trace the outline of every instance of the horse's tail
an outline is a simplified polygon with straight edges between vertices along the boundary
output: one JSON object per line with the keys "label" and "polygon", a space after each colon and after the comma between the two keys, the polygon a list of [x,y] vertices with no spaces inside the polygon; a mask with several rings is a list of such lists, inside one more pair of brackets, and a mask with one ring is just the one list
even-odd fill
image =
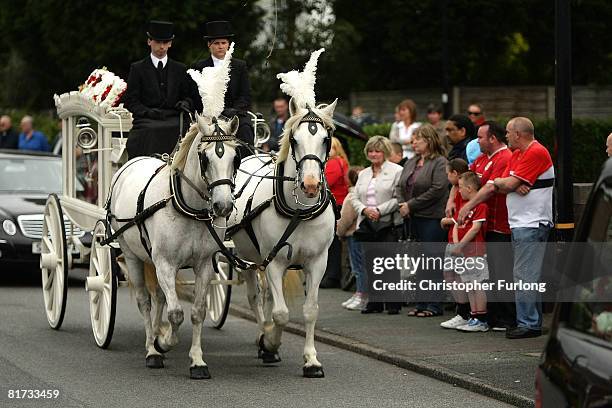
{"label": "horse's tail", "polygon": [[283,280],[283,290],[284,296],[288,306],[294,306],[299,296],[304,293],[303,280],[303,270],[288,269],[284,275]]}
{"label": "horse's tail", "polygon": [[[144,276],[145,286],[150,295],[154,296],[159,287],[155,269],[154,265],[146,262],[144,264]],[[189,285],[187,285],[184,281],[177,277],[175,287],[176,292],[179,299],[193,303],[195,298],[194,288]]]}

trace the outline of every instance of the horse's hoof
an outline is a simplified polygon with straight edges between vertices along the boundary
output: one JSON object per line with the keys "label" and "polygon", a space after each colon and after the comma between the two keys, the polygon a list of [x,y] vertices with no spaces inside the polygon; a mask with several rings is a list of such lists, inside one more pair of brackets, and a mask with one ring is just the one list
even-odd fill
{"label": "horse's hoof", "polygon": [[164,356],[158,355],[150,355],[146,357],[146,367],[148,368],[157,369],[164,368],[163,357]]}
{"label": "horse's hoof", "polygon": [[160,338],[157,335],[154,340],[154,344],[153,344],[156,351],[163,354],[164,353],[165,353],[169,350],[164,350],[159,343],[158,339]]}
{"label": "horse's hoof", "polygon": [[261,357],[263,361],[264,364],[271,364],[281,362],[281,358],[277,352],[271,352],[263,350],[262,349]]}
{"label": "horse's hoof", "polygon": [[262,359],[264,364],[270,364],[277,363],[281,361],[281,359],[278,352],[272,352],[267,350],[264,344],[264,337],[262,336],[259,341],[258,358]]}
{"label": "horse's hoof", "polygon": [[323,367],[312,366],[308,366],[310,367],[303,367],[303,376],[306,378],[324,378],[324,372],[322,368]]}
{"label": "horse's hoof", "polygon": [[207,366],[203,366],[196,366],[190,367],[190,378],[193,379],[210,379],[211,377]]}

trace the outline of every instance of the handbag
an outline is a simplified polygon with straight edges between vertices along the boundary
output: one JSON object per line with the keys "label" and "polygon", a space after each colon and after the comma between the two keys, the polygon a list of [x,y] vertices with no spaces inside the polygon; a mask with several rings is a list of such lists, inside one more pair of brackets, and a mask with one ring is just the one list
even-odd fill
{"label": "handbag", "polygon": [[361,221],[358,228],[353,235],[358,241],[363,242],[378,242],[383,240],[392,230],[394,226],[393,221],[373,221],[367,218],[366,218]]}

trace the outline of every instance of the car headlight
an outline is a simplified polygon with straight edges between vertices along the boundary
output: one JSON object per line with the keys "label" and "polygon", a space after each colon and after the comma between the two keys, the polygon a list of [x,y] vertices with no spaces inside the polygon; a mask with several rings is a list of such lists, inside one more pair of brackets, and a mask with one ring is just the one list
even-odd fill
{"label": "car headlight", "polygon": [[4,232],[10,236],[11,236],[15,235],[17,231],[17,227],[13,221],[9,219],[5,219],[7,220],[4,220],[2,225]]}

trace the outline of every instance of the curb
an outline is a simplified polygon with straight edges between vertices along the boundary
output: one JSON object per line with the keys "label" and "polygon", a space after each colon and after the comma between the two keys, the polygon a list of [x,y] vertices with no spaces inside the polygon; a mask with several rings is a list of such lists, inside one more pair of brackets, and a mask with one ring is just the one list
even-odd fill
{"label": "curb", "polygon": [[[372,346],[355,339],[323,330],[315,329],[315,340],[319,342],[349,351],[387,363],[457,386],[464,388],[470,391],[484,395],[500,401],[520,407],[531,408],[535,406],[534,400],[513,392],[485,383],[477,378],[454,371],[436,364],[416,359],[412,359],[400,354],[390,352],[384,349]],[[250,309],[235,305],[230,305],[230,313],[235,316],[255,322],[256,321]],[[289,322],[285,328],[287,332],[305,337],[305,332],[301,324]]]}

